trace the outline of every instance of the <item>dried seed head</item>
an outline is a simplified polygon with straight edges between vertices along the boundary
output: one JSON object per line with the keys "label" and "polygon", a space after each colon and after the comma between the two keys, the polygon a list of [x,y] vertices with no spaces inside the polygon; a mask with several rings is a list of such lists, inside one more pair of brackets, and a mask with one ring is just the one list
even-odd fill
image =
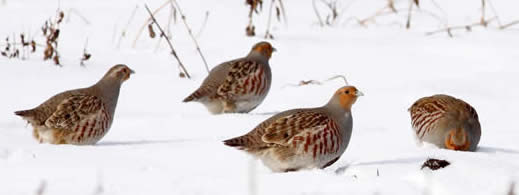
{"label": "dried seed head", "polygon": [[249,36],[255,36],[255,26],[251,25],[250,25],[246,27],[246,35]]}
{"label": "dried seed head", "polygon": [[57,22],[59,25],[62,21],[64,17],[64,12],[62,11],[60,11],[58,17]]}
{"label": "dried seed head", "polygon": [[54,49],[50,43],[47,43],[47,46],[45,50],[44,51],[44,60],[48,60],[48,59],[52,58],[54,51]]}
{"label": "dried seed head", "polygon": [[156,34],[153,29],[153,25],[152,24],[154,23],[150,23],[148,26],[148,29],[150,38],[152,38],[152,39],[156,37]]}
{"label": "dried seed head", "polygon": [[60,62],[58,54],[57,56],[56,54],[53,58],[54,63],[57,65],[61,65]]}
{"label": "dried seed head", "polygon": [[276,6],[276,17],[279,22],[281,22],[280,11],[279,7]]}
{"label": "dried seed head", "polygon": [[34,53],[36,50],[36,43],[33,39],[31,42],[31,45],[32,51],[30,51]]}

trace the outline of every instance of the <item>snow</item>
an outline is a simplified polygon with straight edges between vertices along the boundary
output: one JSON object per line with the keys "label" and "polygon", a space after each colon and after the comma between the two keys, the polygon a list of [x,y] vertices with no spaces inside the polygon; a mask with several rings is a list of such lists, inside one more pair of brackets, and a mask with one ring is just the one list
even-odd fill
{"label": "snow", "polygon": [[[272,43],[278,50],[271,59],[273,82],[270,93],[262,104],[250,114],[210,115],[201,104],[180,102],[199,85],[206,75],[203,64],[181,21],[171,26],[173,44],[192,76],[192,80],[178,78],[177,64],[163,41],[157,49],[158,39],[150,40],[145,30],[132,49],[133,40],[147,15],[141,0],[86,1],[82,0],[52,1],[20,0],[5,0],[0,6],[0,39],[24,31],[42,42],[39,30],[45,19],[54,16],[58,7],[65,10],[65,23],[61,25],[60,44],[63,67],[57,67],[37,53],[24,60],[0,58],[0,101],[0,194],[62,194],[380,194],[506,194],[513,182],[519,182],[519,132],[516,128],[519,104],[517,55],[519,51],[517,27],[504,30],[475,28],[472,32],[456,31],[453,39],[443,33],[427,37],[424,33],[442,28],[441,24],[425,14],[414,15],[411,30],[404,29],[406,14],[383,16],[374,24],[363,27],[345,20],[351,16],[365,18],[386,4],[384,0],[340,1],[345,10],[340,23],[332,27],[319,27],[310,1],[285,0],[289,25],[274,22]],[[310,79],[323,80],[338,74],[346,75],[348,82],[365,93],[353,107],[354,129],[349,147],[337,163],[324,170],[309,170],[292,173],[272,173],[258,161],[243,152],[223,145],[222,140],[244,134],[275,112],[301,107],[313,107],[325,104],[335,90],[345,84],[339,80],[326,82],[322,85],[286,86]],[[93,85],[113,64],[125,63],[137,72],[122,87],[114,122],[110,131],[96,146],[77,146],[38,144],[31,136],[31,127],[12,113],[17,110],[32,108],[60,91]],[[482,128],[482,137],[477,152],[455,152],[417,144],[414,138],[407,109],[418,98],[440,93],[449,94],[467,101],[478,111]],[[206,10],[210,13],[207,25],[198,38],[201,48],[211,67],[221,62],[245,55],[252,45],[264,35],[269,1],[265,1],[263,14],[255,17],[257,38],[244,37],[248,10],[242,1],[227,0],[223,1],[181,0],[181,5],[194,32],[201,28]],[[442,12],[427,1],[421,1],[421,7],[446,17],[450,26],[479,22],[479,2],[437,0]],[[503,0],[492,1],[504,24],[518,18],[519,2]],[[420,170],[422,163],[429,157],[448,160],[452,165],[436,171]],[[92,58],[85,67],[79,67],[79,61],[87,38]],[[156,16],[164,27],[170,11],[166,9]],[[119,38],[136,6],[136,15],[129,23],[125,37]],[[148,4],[153,10],[165,2],[149,0]],[[68,10],[75,10],[89,21],[89,26],[76,14],[69,14]],[[407,1],[397,1],[397,7],[407,9]],[[325,8],[319,3],[322,16]]]}

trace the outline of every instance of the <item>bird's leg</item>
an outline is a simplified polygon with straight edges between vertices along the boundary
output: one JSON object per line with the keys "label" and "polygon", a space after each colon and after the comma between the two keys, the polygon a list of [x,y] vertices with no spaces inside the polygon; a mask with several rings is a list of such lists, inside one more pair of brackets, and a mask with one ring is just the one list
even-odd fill
{"label": "bird's leg", "polygon": [[36,127],[35,129],[33,126],[33,137],[40,143],[42,143],[42,140],[41,139],[38,131]]}
{"label": "bird's leg", "polygon": [[229,100],[223,100],[223,113],[231,113],[235,112],[236,108],[236,107],[235,103]]}
{"label": "bird's leg", "polygon": [[289,168],[284,170],[285,173],[290,172],[294,172],[300,170],[297,168]]}

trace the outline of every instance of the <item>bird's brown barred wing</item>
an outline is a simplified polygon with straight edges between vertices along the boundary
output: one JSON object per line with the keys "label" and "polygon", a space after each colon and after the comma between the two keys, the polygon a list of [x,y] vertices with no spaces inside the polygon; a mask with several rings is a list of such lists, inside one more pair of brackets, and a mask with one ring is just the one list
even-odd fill
{"label": "bird's brown barred wing", "polygon": [[257,62],[252,60],[240,60],[231,62],[231,66],[229,71],[226,76],[225,81],[217,88],[216,96],[226,99],[234,99],[240,96],[251,95],[259,95],[266,92],[267,86],[267,79],[265,67]]}
{"label": "bird's brown barred wing", "polygon": [[105,107],[102,101],[98,97],[90,95],[72,95],[61,102],[58,106],[56,111],[45,121],[45,125],[50,128],[65,130],[78,130],[79,125],[89,121],[90,120],[96,119],[100,116],[109,116],[106,112]]}

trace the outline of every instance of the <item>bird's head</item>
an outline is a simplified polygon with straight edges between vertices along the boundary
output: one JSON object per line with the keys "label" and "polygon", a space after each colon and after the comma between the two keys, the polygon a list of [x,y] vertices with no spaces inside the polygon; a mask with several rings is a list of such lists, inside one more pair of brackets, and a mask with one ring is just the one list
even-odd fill
{"label": "bird's head", "polygon": [[272,53],[276,51],[276,50],[269,42],[263,41],[258,43],[253,46],[249,55],[254,54],[258,54],[267,58],[268,59],[270,59],[272,55]]}
{"label": "bird's head", "polygon": [[353,86],[344,86],[346,87],[342,87],[336,91],[329,104],[338,104],[342,109],[346,110],[350,110],[352,106],[356,101],[358,97],[365,95],[355,87]]}
{"label": "bird's head", "polygon": [[105,74],[104,78],[109,78],[118,81],[122,82],[121,83],[129,79],[131,74],[132,74],[136,73],[131,69],[125,65],[121,64],[119,64],[114,66]]}

